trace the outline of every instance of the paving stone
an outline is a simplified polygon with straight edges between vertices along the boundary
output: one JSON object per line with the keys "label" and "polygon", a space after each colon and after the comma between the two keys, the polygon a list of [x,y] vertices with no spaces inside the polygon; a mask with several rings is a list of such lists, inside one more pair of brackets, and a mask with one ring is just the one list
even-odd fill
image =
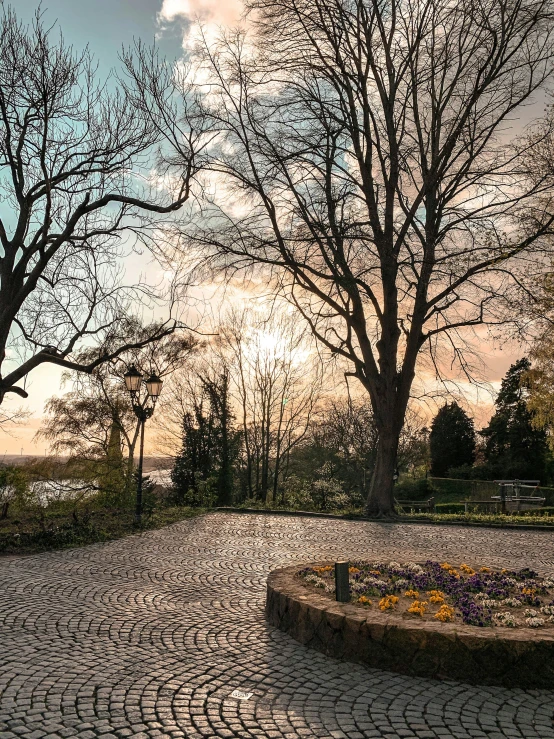
{"label": "paving stone", "polygon": [[[341,662],[309,650],[267,625],[264,616],[265,585],[268,572],[279,566],[321,559],[368,557],[402,560],[449,559],[510,568],[526,565],[544,574],[554,574],[554,540],[545,533],[397,524],[379,524],[278,516],[227,514],[218,512],[110,543],[38,555],[0,559],[0,729],[1,739],[55,738],[156,739],[160,737],[199,739],[233,738],[294,739],[305,737],[360,739],[486,739],[554,739],[554,692],[511,690],[416,679]],[[251,700],[237,701],[229,696],[236,689],[253,693]]]}

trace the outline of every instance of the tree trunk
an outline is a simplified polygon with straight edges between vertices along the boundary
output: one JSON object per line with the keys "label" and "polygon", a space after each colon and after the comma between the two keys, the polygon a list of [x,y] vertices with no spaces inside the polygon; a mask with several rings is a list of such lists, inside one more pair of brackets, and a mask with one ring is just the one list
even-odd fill
{"label": "tree trunk", "polygon": [[395,470],[399,438],[399,434],[390,427],[380,430],[377,449],[376,462],[371,482],[366,508],[367,515],[374,517],[391,517],[395,515],[394,506],[394,482],[393,478]]}

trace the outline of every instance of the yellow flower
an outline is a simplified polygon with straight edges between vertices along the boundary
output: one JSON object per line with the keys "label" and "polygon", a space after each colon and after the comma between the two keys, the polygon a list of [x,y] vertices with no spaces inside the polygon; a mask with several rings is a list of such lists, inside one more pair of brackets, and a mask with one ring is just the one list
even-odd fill
{"label": "yellow flower", "polygon": [[370,574],[376,576],[381,576],[381,572],[377,570],[370,570]]}
{"label": "yellow flower", "polygon": [[454,619],[455,612],[454,608],[453,608],[445,604],[440,607],[440,608],[434,617],[442,622],[448,622]]}
{"label": "yellow flower", "polygon": [[445,602],[444,599],[444,595],[445,594],[440,591],[436,590],[432,590],[428,592],[429,598],[431,603],[436,604],[441,604]]}
{"label": "yellow flower", "polygon": [[424,614],[426,609],[427,603],[426,601],[415,600],[411,605],[407,612],[411,613],[416,614],[422,617]]}
{"label": "yellow flower", "polygon": [[327,565],[329,566],[324,566],[314,567],[312,568],[316,573],[321,574],[327,572],[328,572],[334,569],[332,565]]}
{"label": "yellow flower", "polygon": [[350,567],[349,568],[349,573],[351,574],[355,574],[360,572],[361,571],[357,568],[353,566],[352,566]]}
{"label": "yellow flower", "polygon": [[379,608],[381,611],[392,610],[398,602],[398,597],[393,595],[387,595],[380,600],[379,604]]}
{"label": "yellow flower", "polygon": [[405,597],[417,599],[419,598],[419,592],[415,590],[411,589],[409,590],[408,590],[404,593]]}
{"label": "yellow flower", "polygon": [[492,571],[492,569],[487,567],[481,567],[480,570],[481,573],[491,573]]}
{"label": "yellow flower", "polygon": [[358,598],[358,602],[362,604],[370,606],[371,604],[371,600],[366,596],[363,595]]}
{"label": "yellow flower", "polygon": [[460,565],[460,570],[465,574],[470,575],[470,576],[475,574],[475,570],[473,569],[468,565],[464,563]]}
{"label": "yellow flower", "polygon": [[521,592],[522,592],[523,595],[533,595],[536,593],[536,589],[532,588],[523,588]]}
{"label": "yellow flower", "polygon": [[440,565],[442,569],[446,570],[451,576],[453,576],[459,580],[460,576],[455,567],[451,565],[447,562],[445,562]]}

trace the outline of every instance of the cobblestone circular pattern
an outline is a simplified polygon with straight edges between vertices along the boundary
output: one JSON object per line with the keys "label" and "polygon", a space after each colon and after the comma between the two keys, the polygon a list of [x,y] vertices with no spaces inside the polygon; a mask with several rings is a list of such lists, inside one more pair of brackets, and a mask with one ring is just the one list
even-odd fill
{"label": "cobblestone circular pattern", "polygon": [[[478,687],[403,676],[332,659],[309,649],[267,624],[263,615],[267,574],[277,567],[308,561],[359,556],[384,557],[465,559],[516,568],[522,561],[542,574],[554,574],[554,539],[549,533],[343,521],[276,516],[215,513],[107,544],[26,557],[0,559],[0,737],[34,739],[77,736],[83,739],[123,737],[241,737],[353,739],[370,738],[467,738],[554,739],[554,691]],[[231,698],[234,689],[252,693],[249,701]]]}
{"label": "cobblestone circular pattern", "polygon": [[[351,603],[337,603],[332,594],[308,586],[298,575],[298,565],[272,570],[267,581],[266,616],[270,623],[309,647],[334,657],[419,677],[450,678],[478,684],[514,687],[551,688],[554,684],[554,639],[551,628],[538,631],[530,628],[485,628],[458,623],[444,623],[416,618],[403,618],[401,614],[365,608]],[[328,561],[309,564],[328,565]]]}

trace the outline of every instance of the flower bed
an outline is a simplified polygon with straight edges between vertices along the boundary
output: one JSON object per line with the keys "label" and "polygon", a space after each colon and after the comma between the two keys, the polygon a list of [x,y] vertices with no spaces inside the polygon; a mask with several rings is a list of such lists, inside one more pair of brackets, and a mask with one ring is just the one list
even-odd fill
{"label": "flower bed", "polygon": [[458,566],[441,567],[441,563],[411,564],[353,562],[350,576],[352,595],[351,602],[340,603],[335,600],[334,567],[329,562],[301,568],[297,565],[272,571],[267,580],[266,615],[269,623],[306,645],[327,655],[372,667],[416,676],[511,687],[554,689],[554,624],[550,613],[553,583],[529,571],[509,572]]}
{"label": "flower bed", "polygon": [[[554,579],[542,578],[527,568],[516,571],[508,570],[497,570],[484,566],[475,569],[464,563],[457,566],[444,562],[427,561],[423,564],[390,562],[373,563],[361,561],[350,563],[351,602],[365,609],[374,608],[384,612],[395,612],[403,617],[445,623],[456,621],[470,626],[512,628],[541,628],[554,625]],[[302,568],[297,575],[306,586],[334,594],[335,588],[333,564]]]}

